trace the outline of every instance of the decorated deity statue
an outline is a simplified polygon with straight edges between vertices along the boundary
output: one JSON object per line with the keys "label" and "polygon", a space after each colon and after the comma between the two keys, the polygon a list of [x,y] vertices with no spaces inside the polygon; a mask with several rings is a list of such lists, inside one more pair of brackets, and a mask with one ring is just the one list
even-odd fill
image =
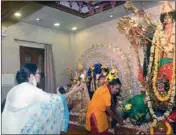
{"label": "decorated deity statue", "polygon": [[159,69],[158,74],[158,76],[166,75],[167,79],[172,80],[173,71],[173,67],[175,60],[174,61],[175,55],[174,56],[175,50],[175,12],[169,2],[167,2],[163,5],[162,10],[162,12],[160,18],[161,23],[159,23],[155,32],[152,44],[151,53],[152,54],[150,58],[151,64],[150,62],[149,69],[149,73],[150,73],[152,65],[152,61],[156,60],[155,61],[155,65],[156,63]]}
{"label": "decorated deity statue", "polygon": [[80,83],[84,84],[84,90],[83,90],[80,92],[74,94],[69,100],[69,102],[72,102],[72,110],[70,111],[78,113],[82,112],[81,113],[85,110],[86,111],[89,100],[90,100],[87,87],[86,84],[86,70],[84,70],[84,68],[81,62],[79,60],[76,71],[75,72],[75,76],[72,82],[72,83],[76,83],[80,82]]}
{"label": "decorated deity statue", "polygon": [[98,87],[103,86],[101,85],[106,85],[108,83],[107,76],[109,73],[109,69],[106,65],[102,65],[101,69],[101,73],[98,78]]}
{"label": "decorated deity statue", "polygon": [[73,77],[72,70],[69,68],[66,69],[66,74],[67,74],[70,80],[70,84],[73,84]]}
{"label": "decorated deity statue", "polygon": [[157,121],[168,120],[173,107],[174,107],[175,95],[175,11],[172,7],[169,1],[166,1],[164,5],[162,7],[162,13],[161,11],[160,19],[161,23],[159,23],[156,29],[153,40],[151,49],[150,62],[148,71],[148,84],[150,85],[147,92],[146,91],[147,99],[147,104],[149,108],[150,114],[151,114],[153,118],[153,123],[152,121],[151,128],[153,128],[157,123]]}
{"label": "decorated deity statue", "polygon": [[87,75],[88,77],[89,78],[87,84],[88,82],[88,87],[90,94],[91,92],[90,97],[92,97],[92,95],[97,88],[99,87],[98,80],[102,70],[102,68],[101,70],[102,64],[98,63],[95,64],[90,67]]}
{"label": "decorated deity statue", "polygon": [[[151,20],[146,13],[142,10],[135,7],[131,2],[132,1],[127,1],[124,5],[125,8],[129,10],[133,10],[131,11],[136,15],[140,17],[140,18],[137,19],[143,19],[142,20],[142,25],[145,25],[146,26],[151,24]],[[139,21],[141,20],[137,20]]]}
{"label": "decorated deity statue", "polygon": [[99,64],[101,63],[95,63],[97,64],[93,64],[95,65],[89,69],[88,77],[89,76],[91,76],[90,83],[91,87],[90,85],[90,91],[94,92],[99,86],[106,84],[113,79],[118,77],[118,72],[115,66],[110,67],[112,68],[109,72],[109,68],[105,65]]}
{"label": "decorated deity statue", "polygon": [[[121,33],[125,33],[126,36],[130,42],[134,50],[136,57],[137,61],[138,77],[138,78],[142,85],[144,85],[144,77],[146,76],[147,72],[146,68],[148,67],[149,62],[149,54],[154,31],[155,31],[155,26],[156,25],[152,24],[151,20],[147,14],[142,10],[135,7],[131,2],[132,1],[127,1],[124,5],[125,8],[129,10],[132,10],[134,14],[134,16],[130,17],[129,16],[121,17],[119,22],[118,23],[118,29]],[[145,54],[145,57],[143,67],[139,56],[139,50],[142,46],[143,49]]]}
{"label": "decorated deity statue", "polygon": [[[162,12],[160,18],[161,22],[158,26],[154,35],[153,41],[152,44],[150,61],[149,70],[149,76],[153,77],[152,78],[152,84],[153,90],[155,95],[159,101],[165,101],[169,100],[170,96],[176,93],[172,93],[175,91],[174,85],[175,81],[175,36],[175,10],[172,9],[172,7],[169,2],[165,2],[165,3],[162,8]],[[169,89],[166,96],[162,97],[157,88],[157,80],[163,76],[167,79],[169,80],[169,85],[170,83]]]}
{"label": "decorated deity statue", "polygon": [[[137,41],[141,41],[141,37],[145,41],[147,41],[145,45],[146,45],[144,54],[144,61],[143,70],[140,77],[143,83],[145,90],[145,94],[141,95],[137,95],[137,96],[130,99],[124,105],[126,108],[125,112],[128,116],[138,122],[138,115],[141,116],[140,107],[137,107],[138,104],[133,104],[132,101],[136,101],[134,100],[139,98],[140,102],[134,102],[137,103],[141,103],[138,105],[147,109],[150,114],[152,119],[150,126],[151,131],[150,134],[158,134],[156,133],[170,134],[172,133],[171,128],[170,122],[174,120],[175,122],[176,112],[174,109],[175,103],[175,91],[176,93],[175,84],[175,65],[176,67],[175,58],[175,46],[176,48],[175,39],[175,21],[176,13],[169,1],[166,1],[162,7],[162,11],[160,17],[160,22],[156,25],[151,23],[150,19],[148,19],[147,15],[144,15],[143,18],[146,19],[146,25],[148,21],[148,28],[143,29],[141,25],[130,17],[122,17],[119,22],[118,28],[121,32],[126,34],[128,39],[133,42],[130,43],[134,46],[134,49],[136,49],[136,45],[139,45]],[[130,2],[127,2],[124,8],[132,10],[136,14],[139,10],[133,6]],[[164,127],[168,127],[163,130],[160,123],[164,123]],[[134,36],[140,38],[140,40],[135,40]],[[140,29],[136,29],[139,25]],[[144,117],[145,116],[145,112],[143,112]],[[172,118],[172,120],[168,119]],[[142,36],[135,36],[140,35]],[[137,111],[134,113],[132,112]]]}

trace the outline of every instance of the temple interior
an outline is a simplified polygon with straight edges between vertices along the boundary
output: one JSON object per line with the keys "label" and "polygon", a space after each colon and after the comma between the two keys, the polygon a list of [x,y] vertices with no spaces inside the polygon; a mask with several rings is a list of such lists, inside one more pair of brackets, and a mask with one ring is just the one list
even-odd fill
{"label": "temple interior", "polygon": [[[17,85],[16,76],[17,71],[26,63],[33,63],[37,65],[37,70],[40,74],[40,81],[36,86],[45,92],[60,95],[66,95],[73,89],[75,85],[80,84],[83,88],[67,98],[67,105],[69,113],[68,129],[67,132],[61,132],[61,134],[87,134],[91,133],[97,135],[102,133],[95,134],[91,124],[91,131],[88,131],[89,123],[88,113],[92,108],[93,104],[99,106],[98,91],[106,86],[110,89],[110,107],[112,111],[123,123],[123,125],[113,119],[115,117],[110,115],[107,110],[102,114],[107,115],[108,127],[106,134],[113,135],[126,135],[130,134],[139,135],[145,135],[150,134],[155,135],[168,134],[166,135],[176,134],[176,114],[175,63],[176,58],[175,55],[175,21],[176,17],[175,6],[175,1],[98,1],[94,0],[76,1],[65,1],[2,1],[1,4],[1,64],[1,111],[3,115],[1,117],[6,116],[3,109],[9,106],[6,105],[9,93],[12,88]],[[118,78],[120,86],[117,93],[113,94],[110,82]],[[95,115],[98,123],[102,115]],[[109,99],[107,95],[104,100],[105,101]],[[100,120],[100,126],[104,122]],[[98,98],[97,103],[94,98]]]}

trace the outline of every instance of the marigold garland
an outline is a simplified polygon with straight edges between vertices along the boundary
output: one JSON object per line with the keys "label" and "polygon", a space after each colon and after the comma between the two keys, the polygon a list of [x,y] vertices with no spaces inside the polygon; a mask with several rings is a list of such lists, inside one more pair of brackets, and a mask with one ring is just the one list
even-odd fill
{"label": "marigold garland", "polygon": [[[160,25],[155,34],[154,38],[153,39],[153,45],[151,49],[151,54],[150,60],[149,71],[151,71],[151,69],[153,58],[154,60],[154,70],[152,82],[153,86],[153,91],[158,100],[164,102],[162,101],[166,101],[170,99],[170,103],[172,104],[174,103],[175,95],[175,88],[176,86],[174,85],[175,75],[175,57],[173,60],[173,68],[172,81],[170,83],[170,88],[167,95],[164,97],[162,97],[156,87],[156,83],[158,72],[158,64],[159,56],[158,58],[159,49],[158,47],[160,44],[165,45],[164,43],[165,43],[163,36],[160,36],[164,34],[158,34],[157,32],[164,32],[161,26],[162,25]],[[150,101],[149,90],[148,88],[146,92],[146,97],[147,105],[149,109],[151,116],[152,114],[153,122],[149,125],[152,127],[154,127],[157,123],[157,121],[160,121],[166,119],[169,115],[172,110],[170,109],[167,110],[164,114],[164,115],[159,117],[155,115],[155,113],[152,107],[152,102]],[[154,55],[154,56],[151,55],[155,54]],[[175,50],[175,47],[174,48]]]}
{"label": "marigold garland", "polygon": [[[164,34],[163,27],[161,26],[159,26],[157,30],[158,33],[158,31],[160,32],[154,36],[153,44],[157,45],[156,46],[155,50],[154,63],[154,71],[153,76],[154,74],[152,81],[153,89],[154,93],[158,100],[163,102],[164,101],[170,100],[169,99],[170,97],[173,90],[174,90],[173,88],[175,81],[174,83],[175,77],[175,60],[173,60],[173,68],[172,81],[170,83],[170,88],[166,96],[162,97],[157,89],[156,84],[158,72],[158,67],[159,55],[158,57],[159,53],[159,47],[160,45],[165,46],[166,46],[166,43],[164,38]],[[158,37],[157,40],[155,36],[159,36]]]}

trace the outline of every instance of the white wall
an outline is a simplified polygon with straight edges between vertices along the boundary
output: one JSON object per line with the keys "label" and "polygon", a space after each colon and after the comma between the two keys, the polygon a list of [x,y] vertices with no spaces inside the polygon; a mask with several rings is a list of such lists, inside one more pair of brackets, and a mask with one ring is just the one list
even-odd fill
{"label": "white wall", "polygon": [[[41,27],[24,23],[18,23],[16,24],[11,26],[7,28],[7,35],[6,37],[2,37],[2,74],[15,74],[18,69],[19,71],[20,65],[20,61],[19,46],[24,44],[22,42],[18,42],[14,40],[15,38],[25,40],[39,42],[45,43],[52,44],[54,59],[56,75],[56,84],[59,85],[64,85],[68,83],[68,79],[65,72],[66,67],[68,67],[72,68],[73,62],[72,57],[73,59],[72,52],[72,47],[70,43],[70,36],[69,34]],[[9,90],[12,86],[6,86],[2,87],[2,100],[3,100]],[[30,45],[33,46],[33,44]]]}

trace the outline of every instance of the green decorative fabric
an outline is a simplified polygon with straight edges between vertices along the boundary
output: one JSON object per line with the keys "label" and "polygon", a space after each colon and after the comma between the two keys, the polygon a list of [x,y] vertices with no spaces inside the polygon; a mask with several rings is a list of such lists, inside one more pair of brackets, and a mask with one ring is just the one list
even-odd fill
{"label": "green decorative fabric", "polygon": [[173,61],[173,59],[169,58],[163,58],[159,61],[158,68],[159,68],[164,65],[170,63],[174,62]]}
{"label": "green decorative fabric", "polygon": [[137,95],[133,97],[124,103],[123,107],[124,111],[124,115],[127,117],[129,117],[132,121],[137,122],[148,122],[150,119],[150,117],[147,105],[144,102],[145,94],[139,94],[141,95]]}

